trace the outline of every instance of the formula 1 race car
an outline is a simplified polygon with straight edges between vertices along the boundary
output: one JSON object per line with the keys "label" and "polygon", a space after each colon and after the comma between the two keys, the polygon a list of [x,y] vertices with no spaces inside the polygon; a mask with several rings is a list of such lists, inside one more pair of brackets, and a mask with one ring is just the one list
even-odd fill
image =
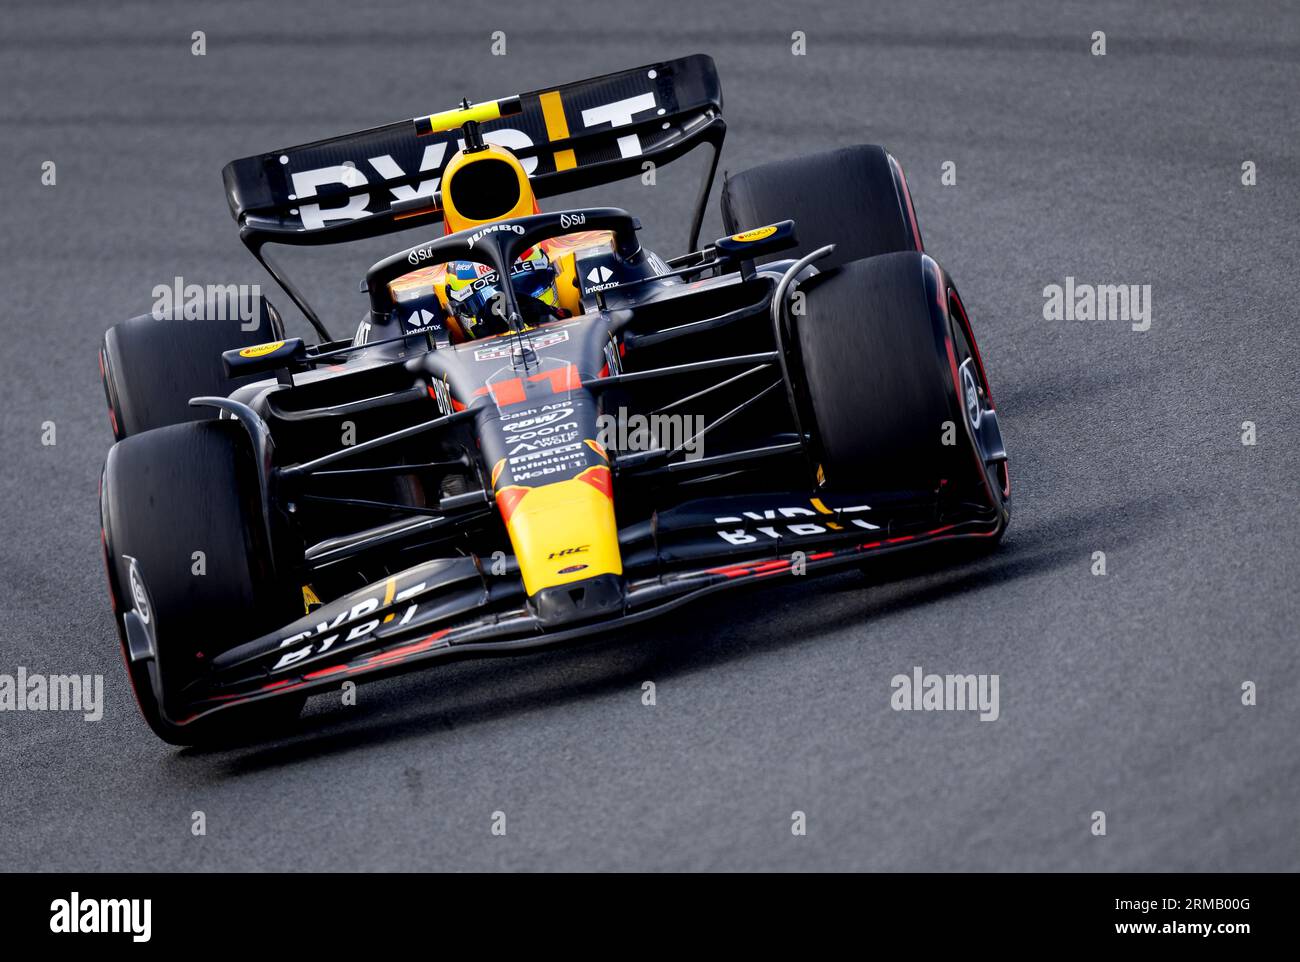
{"label": "formula 1 race car", "polygon": [[[161,738],[180,745],[270,734],[316,692],[450,658],[524,651],[659,615],[722,589],[825,570],[937,542],[997,543],[1008,522],[1009,482],[997,417],[969,319],[952,280],[924,250],[907,185],[898,162],[880,146],[855,146],[768,164],[725,178],[720,196],[726,236],[701,247],[698,238],[725,131],[719,81],[711,58],[696,55],[237,160],[223,174],[240,236],[321,337],[317,344],[286,336],[279,314],[261,295],[168,317],[138,316],[107,331],[99,358],[114,436],[100,485],[103,544],[115,614],[133,687],[146,720]],[[685,254],[666,260],[638,243],[639,220],[615,207],[542,211],[537,199],[643,174],[700,146],[712,148]],[[264,251],[267,244],[320,245],[424,227],[425,238],[369,267],[361,287],[369,303],[353,337],[338,339]]]}

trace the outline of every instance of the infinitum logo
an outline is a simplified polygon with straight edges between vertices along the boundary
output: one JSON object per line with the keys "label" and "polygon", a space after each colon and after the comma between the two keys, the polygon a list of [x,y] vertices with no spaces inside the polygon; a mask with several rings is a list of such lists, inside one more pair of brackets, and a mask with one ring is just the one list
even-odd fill
{"label": "infinitum logo", "polygon": [[50,928],[53,933],[66,934],[130,933],[134,942],[149,942],[151,935],[151,899],[83,899],[74,890],[69,900],[59,899],[52,902]]}

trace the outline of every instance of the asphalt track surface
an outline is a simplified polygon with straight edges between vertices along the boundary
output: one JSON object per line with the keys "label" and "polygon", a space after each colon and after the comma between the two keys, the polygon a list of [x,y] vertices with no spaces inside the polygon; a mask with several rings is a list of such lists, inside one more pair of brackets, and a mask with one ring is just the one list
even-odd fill
{"label": "asphalt track surface", "polygon": [[[1297,682],[1297,252],[1300,248],[1300,12],[1284,3],[1183,3],[816,4],[510,4],[468,15],[430,4],[319,5],[296,13],[271,4],[15,3],[0,34],[0,271],[3,287],[0,671],[104,673],[106,716],[97,724],[63,713],[0,714],[0,864],[9,869],[780,869],[1293,870],[1300,867],[1300,686]],[[120,662],[99,556],[95,485],[110,440],[94,357],[103,329],[150,306],[158,282],[271,283],[237,243],[218,177],[227,159],[444,108],[700,50],[716,57],[726,95],[728,169],[851,142],[885,143],[907,169],[927,248],[956,276],[976,324],[1011,456],[1015,517],[995,555],[939,572],[848,573],[717,598],[641,630],[519,659],[463,663],[362,687],[356,708],[319,696],[288,738],[232,751],[178,751],[157,741],[138,718]],[[923,670],[1000,675],[1000,718],[890,710],[891,677]],[[635,182],[585,196],[641,213],[650,245],[679,253],[700,161],[664,170],[654,191]],[[1152,326],[1143,334],[1124,321],[1045,321],[1043,288],[1070,276],[1080,283],[1152,285]],[[405,240],[293,257],[329,319],[348,327],[364,308],[355,284],[367,265]],[[507,31],[507,56],[489,55],[493,29]],[[190,55],[192,30],[207,31],[207,56]],[[1089,55],[1093,30],[1107,32],[1107,56]],[[807,56],[790,55],[793,30],[807,33]],[[40,184],[43,161],[57,161],[57,186]],[[494,811],[507,813],[506,837],[489,833]],[[657,705],[641,705],[642,682],[656,682]],[[1257,185],[1241,185],[1242,162],[1257,164]],[[1107,835],[1090,833],[1092,812],[1106,812]],[[807,835],[791,834],[793,811],[807,813]],[[207,836],[191,834],[192,812],[206,813]],[[1257,684],[1258,705],[1240,703],[1245,680]],[[56,445],[40,443],[44,421],[57,423]],[[1107,575],[1091,574],[1094,551],[1106,552]],[[956,186],[940,183],[943,162],[956,164]],[[1257,444],[1240,443],[1245,420],[1256,423]],[[715,200],[704,233],[721,232]]]}

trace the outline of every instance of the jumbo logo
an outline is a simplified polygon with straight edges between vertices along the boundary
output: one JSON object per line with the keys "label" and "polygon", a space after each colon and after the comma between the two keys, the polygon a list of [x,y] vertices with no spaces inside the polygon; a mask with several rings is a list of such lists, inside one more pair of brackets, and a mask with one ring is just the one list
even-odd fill
{"label": "jumbo logo", "polygon": [[[372,192],[364,191],[347,196],[345,203],[326,208],[312,201],[326,185],[341,185],[351,191],[368,185],[369,181],[359,162],[348,160],[336,165],[291,172],[292,199],[305,230],[319,230],[336,221],[355,220],[371,214]],[[445,139],[425,145],[414,174],[408,172],[388,153],[368,157],[365,161],[381,181],[391,182],[423,173],[433,174],[429,178],[412,184],[394,184],[387,187],[391,199],[379,209],[386,209],[388,204],[412,202],[422,197],[432,201],[437,192],[452,140]],[[654,92],[648,92],[613,102],[583,108],[580,112],[583,128],[607,125],[615,128],[633,123],[635,116],[658,108]],[[519,152],[535,146],[533,136],[520,128],[503,127],[482,133],[485,141]],[[639,135],[633,134],[618,139],[619,152],[623,157],[638,156],[643,152]],[[524,172],[530,176],[538,169],[538,156],[520,159]],[[286,153],[279,162],[287,165],[290,161]],[[463,141],[455,139],[456,149],[463,147]],[[554,133],[549,139],[564,139]],[[542,118],[537,116],[538,125],[544,125]]]}
{"label": "jumbo logo", "polygon": [[478,241],[489,234],[497,232],[506,231],[512,232],[518,235],[524,234],[525,230],[522,226],[509,224],[494,224],[478,231],[471,235],[468,240],[468,247],[472,249]]}

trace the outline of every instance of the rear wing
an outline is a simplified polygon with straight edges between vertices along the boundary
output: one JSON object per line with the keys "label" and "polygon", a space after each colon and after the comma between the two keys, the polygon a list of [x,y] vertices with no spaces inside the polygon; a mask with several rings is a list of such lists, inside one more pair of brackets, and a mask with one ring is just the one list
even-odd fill
{"label": "rear wing", "polygon": [[222,171],[228,200],[243,241],[325,340],[331,335],[300,291],[263,251],[268,243],[314,246],[352,241],[437,223],[442,219],[437,188],[446,163],[460,147],[460,121],[476,119],[485,140],[508,147],[520,158],[538,198],[566,193],[641,174],[646,163],[668,164],[702,143],[713,147],[709,167],[695,206],[688,249],[695,250],[725,131],[720,84],[712,58],[698,54],[473,105],[463,102],[460,108],[232,161]]}
{"label": "rear wing", "polygon": [[[694,55],[475,105],[484,139],[510,148],[522,160],[537,196],[545,197],[599,185],[641,173],[644,162],[669,163],[701,143],[713,144],[715,158],[725,132],[720,83],[711,57]],[[439,130],[437,114],[232,161],[222,172],[231,211],[250,247],[270,242],[300,245],[323,245],[381,235],[441,220],[437,191],[443,167],[460,145],[460,126]]]}

